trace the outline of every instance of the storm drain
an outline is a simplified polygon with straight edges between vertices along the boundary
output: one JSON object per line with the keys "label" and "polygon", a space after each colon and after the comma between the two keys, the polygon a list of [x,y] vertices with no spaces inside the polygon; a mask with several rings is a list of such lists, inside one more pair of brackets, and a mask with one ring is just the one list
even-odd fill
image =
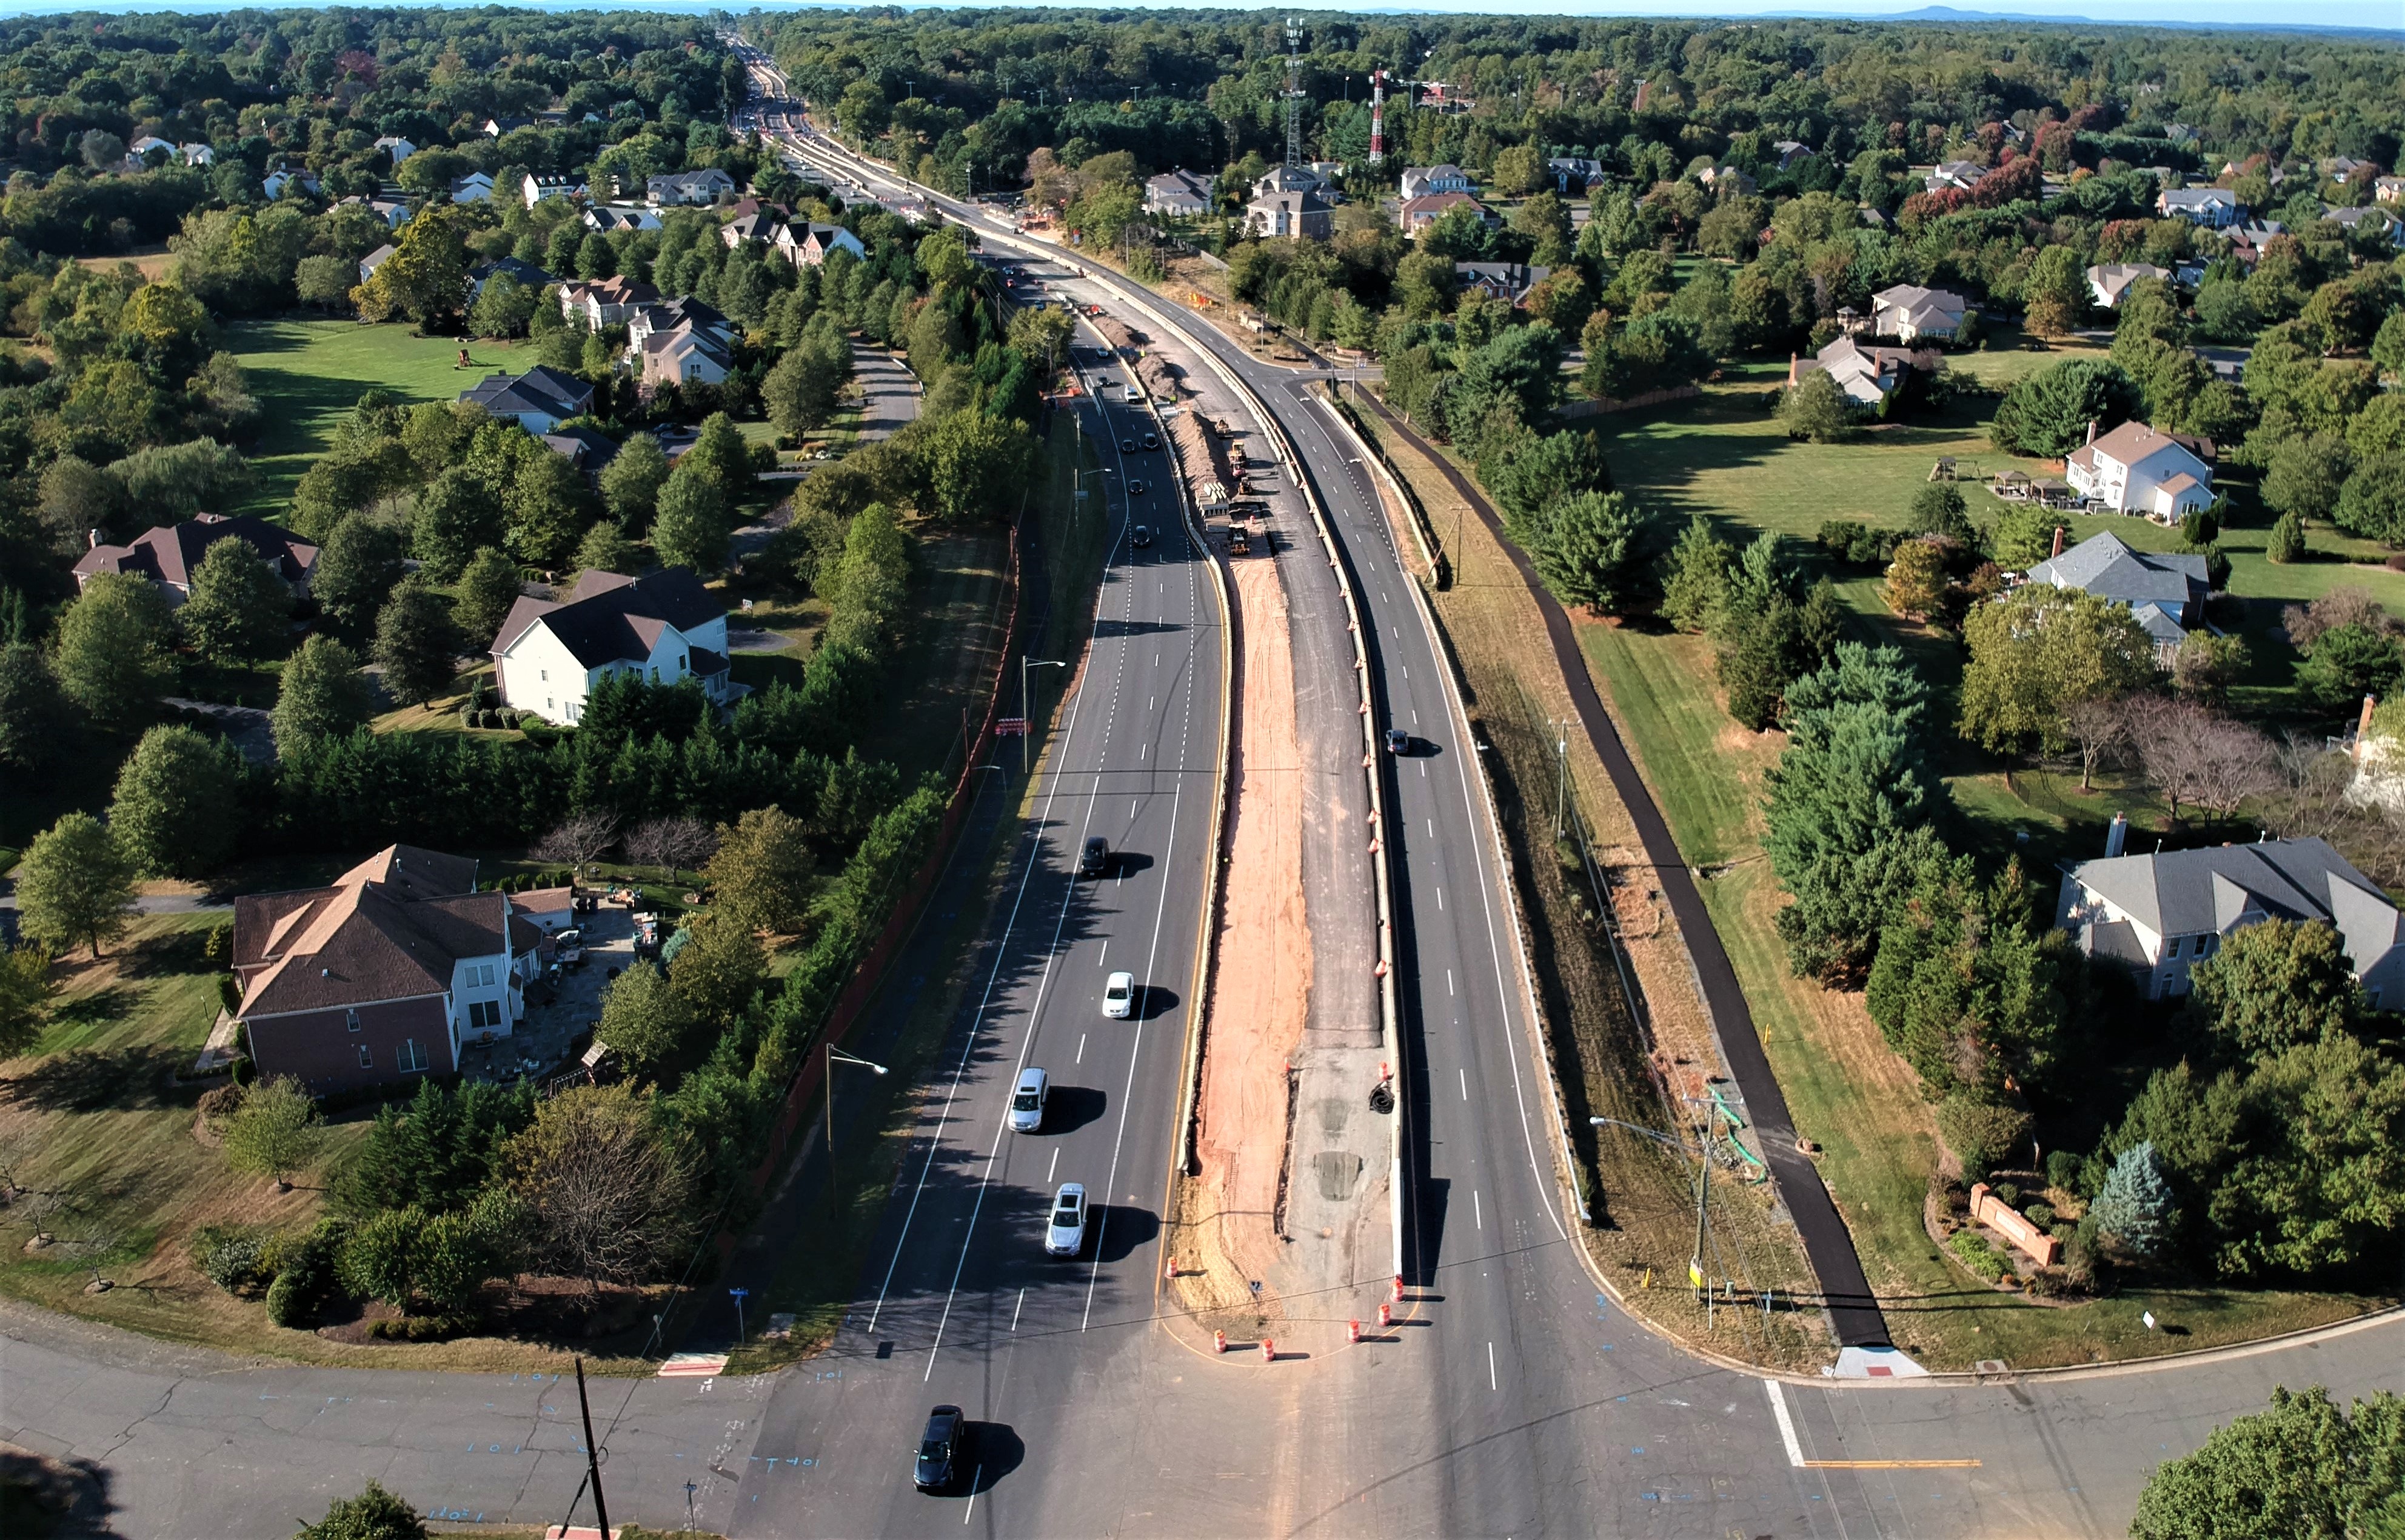
{"label": "storm drain", "polygon": [[1323,1200],[1343,1201],[1350,1197],[1363,1168],[1363,1158],[1348,1152],[1326,1151],[1314,1156],[1314,1165]]}

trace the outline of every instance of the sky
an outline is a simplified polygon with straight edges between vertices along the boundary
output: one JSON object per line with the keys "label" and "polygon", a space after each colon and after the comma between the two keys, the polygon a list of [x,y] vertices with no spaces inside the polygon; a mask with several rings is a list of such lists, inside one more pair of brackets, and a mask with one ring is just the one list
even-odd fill
{"label": "sky", "polygon": [[[2258,0],[1994,0],[1988,6],[1961,5],[1950,7],[1967,20],[1984,17],[2248,28],[2274,25],[2380,29],[2405,37],[2405,0],[2317,0],[2311,6],[2272,7]],[[1754,16],[1842,16],[1866,20],[1928,14],[1924,0],[1460,0],[1451,4],[1399,4],[1359,7],[1351,14],[1462,14],[1734,18]],[[0,15],[48,14],[63,11],[206,11],[232,7],[204,0],[136,0],[120,4],[63,5],[49,0],[0,0]],[[740,13],[754,7],[738,0],[722,0],[715,6],[692,0],[648,5],[640,0],[531,0],[544,9],[648,8],[696,11],[723,8]],[[1024,0],[1083,8],[1196,9],[1190,0]],[[1021,0],[961,0],[986,8],[1011,8]],[[441,4],[443,0],[367,0],[372,4]],[[803,8],[795,5],[759,5],[763,10]],[[1302,7],[1302,15],[1326,7]],[[288,0],[308,6],[320,0]]]}

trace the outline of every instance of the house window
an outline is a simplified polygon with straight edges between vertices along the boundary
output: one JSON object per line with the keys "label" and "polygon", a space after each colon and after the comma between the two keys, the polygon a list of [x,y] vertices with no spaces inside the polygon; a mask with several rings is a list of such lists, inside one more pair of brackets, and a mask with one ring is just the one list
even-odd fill
{"label": "house window", "polygon": [[346,1025],[347,1030],[355,1032],[360,1030],[360,1022],[359,1013],[356,1008],[346,1010]]}
{"label": "house window", "polygon": [[363,1070],[373,1070],[373,1057],[372,1050],[368,1045],[362,1044],[358,1047],[359,1067]]}
{"label": "house window", "polygon": [[2180,957],[2183,944],[2183,938],[2173,937],[2170,941],[2166,954],[2166,958],[2174,959]]}
{"label": "house window", "polygon": [[547,669],[539,670],[539,678],[541,682],[548,682],[548,678]]}
{"label": "house window", "polygon": [[499,1001],[471,1001],[469,1008],[469,1019],[471,1029],[486,1029],[498,1028],[501,1023],[501,1013]]}
{"label": "house window", "polygon": [[398,1067],[402,1073],[423,1072],[429,1065],[423,1046],[415,1040],[404,1040],[398,1051]]}

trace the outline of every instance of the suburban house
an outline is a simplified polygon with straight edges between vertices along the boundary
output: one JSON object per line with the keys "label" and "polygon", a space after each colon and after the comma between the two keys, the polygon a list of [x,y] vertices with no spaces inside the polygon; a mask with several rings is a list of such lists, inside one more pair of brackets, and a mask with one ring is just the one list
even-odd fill
{"label": "suburban house", "polygon": [[2116,309],[2130,285],[2141,279],[2167,280],[2172,276],[2166,269],[2145,263],[2117,263],[2089,266],[2085,273],[2094,304],[2106,309]]}
{"label": "suburban house", "polygon": [[644,385],[684,384],[722,384],[735,369],[733,355],[725,346],[699,329],[683,326],[649,333],[640,343],[629,343],[639,359],[640,378]]}
{"label": "suburban house", "polygon": [[388,229],[398,230],[408,222],[414,212],[413,206],[405,201],[379,198],[362,201],[372,213],[384,222]]}
{"label": "suburban house", "polygon": [[1969,305],[1962,297],[1948,291],[1900,284],[1872,295],[1872,329],[1876,335],[1911,342],[1926,339],[1951,339],[1959,332]]}
{"label": "suburban house", "polygon": [[1840,336],[1820,349],[1810,360],[1792,355],[1788,384],[1791,388],[1811,372],[1826,371],[1836,382],[1841,391],[1856,405],[1876,412],[1902,386],[1917,368],[1934,373],[1941,365],[1935,353],[1897,347],[1862,345],[1849,336]]}
{"label": "suburban house", "polygon": [[563,317],[582,320],[589,329],[598,332],[606,327],[626,324],[636,310],[657,301],[661,297],[656,287],[623,275],[589,283],[563,283],[558,289]]}
{"label": "suburban house", "polygon": [[2351,233],[2369,232],[2376,236],[2386,233],[2396,245],[2405,245],[2405,226],[2392,211],[2374,204],[2358,207],[2326,206],[2325,217]]}
{"label": "suburban house", "polygon": [[1401,174],[1399,194],[1401,201],[1407,203],[1417,198],[1444,193],[1469,194],[1473,190],[1471,180],[1458,165],[1446,163],[1429,167],[1407,167]]}
{"label": "suburban house", "polygon": [[593,387],[587,383],[547,366],[539,365],[517,376],[496,372],[457,397],[460,401],[479,404],[493,417],[513,420],[530,433],[540,436],[552,433],[561,422],[584,413],[593,403]]}
{"label": "suburban house", "polygon": [[569,460],[572,468],[594,477],[616,455],[619,445],[598,430],[585,427],[574,427],[539,436],[545,446]]}
{"label": "suburban house", "polygon": [[522,179],[521,193],[526,206],[532,208],[540,203],[585,196],[588,190],[585,183],[574,177],[540,175],[529,173]]}
{"label": "suburban house", "polygon": [[1757,181],[1751,175],[1733,165],[1708,166],[1696,174],[1696,179],[1702,186],[1719,195],[1733,188],[1737,194],[1752,197],[1758,190]]}
{"label": "suburban house", "polygon": [[641,307],[631,314],[627,319],[630,356],[654,333],[685,329],[698,333],[723,349],[732,349],[736,329],[734,324],[712,305],[693,297],[679,297]]}
{"label": "suburban house", "polygon": [[1172,217],[1190,217],[1209,213],[1216,187],[1216,176],[1178,169],[1147,178],[1143,207],[1147,212]]}
{"label": "suburban house", "polygon": [[248,515],[232,517],[204,512],[180,524],[152,527],[124,546],[102,544],[94,532],[90,547],[72,568],[79,588],[98,572],[123,572],[145,577],[161,588],[171,607],[180,606],[190,596],[192,573],[198,568],[208,547],[224,539],[237,539],[248,545],[301,596],[307,596],[317,556],[317,546],[301,539],[288,529]]}
{"label": "suburban house", "polygon": [[2188,993],[2190,966],[2215,954],[2225,937],[2246,926],[2272,918],[2329,923],[2339,931],[2356,979],[2373,1008],[2397,1001],[2405,980],[2405,932],[2398,911],[2380,889],[2319,837],[2288,838],[2145,855],[2121,854],[2127,820],[2116,817],[2104,857],[2068,867],[2060,887],[2056,924],[2091,959],[2119,962],[2143,979],[2146,999],[2159,1000]]}
{"label": "suburban house", "polygon": [[321,184],[314,175],[305,171],[278,170],[266,174],[261,182],[262,193],[270,201],[279,200],[288,192],[296,191],[315,196],[321,190]]}
{"label": "suburban house", "polygon": [[510,256],[476,263],[469,269],[469,293],[471,301],[481,296],[486,283],[497,274],[507,274],[522,286],[537,293],[556,281],[548,272],[531,263]]}
{"label": "suburban house", "polygon": [[720,228],[721,241],[730,249],[747,243],[767,243],[772,241],[778,232],[785,228],[785,222],[773,212],[759,211],[738,217]]}
{"label": "suburban house", "polygon": [[595,685],[611,673],[631,673],[656,684],[698,679],[710,698],[724,705],[738,693],[730,679],[724,609],[690,569],[675,567],[632,579],[594,569],[583,572],[567,603],[521,596],[516,602],[491,648],[504,704],[563,724],[575,723]]}
{"label": "suburban house", "polygon": [[2405,176],[2391,175],[2376,177],[2373,184],[2375,201],[2384,203],[2405,203]]}
{"label": "suburban house", "polygon": [[1567,195],[1583,192],[1589,184],[1602,177],[1606,173],[1599,160],[1584,157],[1554,157],[1549,160],[1546,168],[1554,177],[1556,193]]}
{"label": "suburban house", "polygon": [[2110,533],[2100,533],[2030,567],[2024,581],[2084,593],[2127,608],[2156,643],[2158,664],[2167,668],[2188,632],[2202,623],[2209,587],[2207,558],[2200,553],[2157,553],[2135,551]]}
{"label": "suburban house", "polygon": [[232,963],[242,995],[232,1014],[247,1034],[253,1062],[261,1076],[291,1075],[316,1095],[401,1080],[414,1074],[456,1074],[464,1043],[507,1037],[524,1015],[523,986],[537,971],[543,930],[514,911],[508,894],[475,891],[475,861],[396,844],[340,875],[329,887],[239,896],[235,901]]}
{"label": "suburban house", "polygon": [[2210,187],[2162,190],[2159,195],[2156,205],[2158,213],[2165,217],[2177,217],[2206,228],[2220,229],[2243,222],[2247,209],[2229,189]]}
{"label": "suburban house", "polygon": [[533,126],[534,119],[523,117],[488,118],[482,124],[480,132],[484,136],[497,139],[510,133]]}
{"label": "suburban house", "polygon": [[393,135],[387,135],[377,138],[371,148],[388,152],[390,166],[397,171],[402,162],[411,155],[416,152],[417,147],[404,137]]}
{"label": "suburban house", "polygon": [[2076,493],[2112,512],[2143,514],[2165,523],[2175,523],[2187,512],[2213,503],[2213,468],[2187,444],[2144,424],[2130,422],[2099,438],[2091,423],[2089,441],[2066,458],[2066,479]]}
{"label": "suburban house", "polygon": [[1548,277],[1552,268],[1505,262],[1457,262],[1454,264],[1458,287],[1463,290],[1475,290],[1489,299],[1501,301],[1517,307],[1524,306],[1532,289]]}
{"label": "suburban house", "polygon": [[1250,235],[1316,240],[1326,240],[1333,235],[1333,209],[1320,189],[1323,184],[1315,174],[1296,168],[1278,166],[1259,180],[1245,211],[1245,232]]}
{"label": "suburban house", "polygon": [[1404,200],[1398,210],[1398,222],[1406,234],[1415,237],[1420,231],[1434,223],[1456,207],[1468,207],[1491,223],[1493,218],[1476,199],[1466,193],[1448,191]]}
{"label": "suburban house", "polygon": [[1779,157],[1779,168],[1782,170],[1791,169],[1797,160],[1812,156],[1815,152],[1811,147],[1798,141],[1791,140],[1776,141],[1772,147]]}
{"label": "suburban house", "polygon": [[129,169],[143,169],[147,163],[147,157],[155,149],[162,158],[162,162],[175,155],[176,144],[155,135],[145,135],[133,140],[127,147],[125,163]]}
{"label": "suburban house", "polygon": [[363,284],[370,280],[380,266],[397,252],[397,246],[387,241],[359,259],[358,265],[360,280]]}
{"label": "suburban house", "polygon": [[654,205],[668,204],[702,205],[713,203],[723,195],[730,195],[737,190],[734,179],[724,170],[713,167],[701,170],[652,176],[646,181],[646,200]]}
{"label": "suburban house", "polygon": [[606,233],[656,231],[662,228],[657,210],[645,204],[608,203],[585,207],[581,220],[588,229]]}
{"label": "suburban house", "polygon": [[794,244],[786,249],[796,266],[820,266],[836,250],[849,251],[855,259],[865,259],[865,245],[851,231],[838,225],[812,223],[806,228],[789,227],[794,232]]}
{"label": "suburban house", "polygon": [[449,194],[454,204],[488,201],[495,193],[495,183],[490,175],[480,170],[452,180],[449,186]]}
{"label": "suburban house", "polygon": [[2334,183],[2345,183],[2358,172],[2369,171],[2376,175],[2382,168],[2376,162],[2346,156],[2340,156],[2332,159],[2328,164],[2329,178]]}
{"label": "suburban house", "polygon": [[1986,174],[1986,168],[1973,161],[1955,161],[1938,163],[1924,179],[1925,189],[1933,193],[1951,189],[1968,190]]}

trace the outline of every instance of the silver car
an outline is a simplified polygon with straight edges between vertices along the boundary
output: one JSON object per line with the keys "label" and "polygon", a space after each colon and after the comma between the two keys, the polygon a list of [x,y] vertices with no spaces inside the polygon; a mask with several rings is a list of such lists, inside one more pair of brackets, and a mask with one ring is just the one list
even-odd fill
{"label": "silver car", "polygon": [[1052,1204],[1044,1246],[1047,1254],[1058,1257],[1076,1257],[1082,1249],[1088,1212],[1086,1190],[1081,1183],[1066,1183],[1059,1187]]}
{"label": "silver car", "polygon": [[1033,1133],[1040,1130],[1048,1096],[1048,1075],[1043,1068],[1030,1067],[1021,1071],[1016,1085],[1009,1114],[1009,1125],[1013,1132]]}

